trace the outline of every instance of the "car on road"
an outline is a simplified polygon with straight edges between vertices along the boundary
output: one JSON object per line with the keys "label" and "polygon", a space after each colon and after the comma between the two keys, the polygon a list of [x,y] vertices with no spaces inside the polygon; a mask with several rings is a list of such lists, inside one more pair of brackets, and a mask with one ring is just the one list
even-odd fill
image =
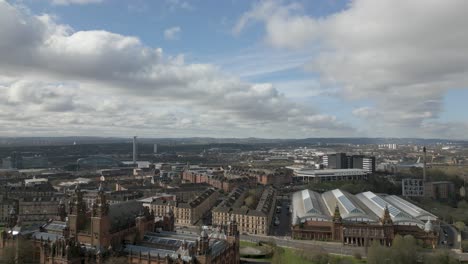
{"label": "car on road", "polygon": [[281,213],[281,206],[277,206],[276,209],[276,213]]}
{"label": "car on road", "polygon": [[280,223],[279,217],[278,219],[276,216],[274,223],[275,226],[278,226]]}

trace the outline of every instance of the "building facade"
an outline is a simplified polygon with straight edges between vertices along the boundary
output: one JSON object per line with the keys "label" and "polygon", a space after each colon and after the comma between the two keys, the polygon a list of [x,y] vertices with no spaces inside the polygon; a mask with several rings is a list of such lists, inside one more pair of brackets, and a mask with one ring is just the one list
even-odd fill
{"label": "building facade", "polygon": [[254,207],[256,209],[250,209],[244,205],[244,200],[247,194],[248,190],[244,188],[239,188],[232,191],[225,200],[212,211],[212,217],[213,225],[223,225],[228,222],[231,217],[235,219],[238,224],[238,228],[241,233],[260,235],[268,235],[270,230],[271,222],[272,221],[276,202],[276,191],[273,187],[269,186],[263,189],[257,203]]}
{"label": "building facade", "polygon": [[219,197],[219,192],[213,188],[209,188],[199,195],[193,199],[188,202],[181,202],[171,199],[157,199],[147,204],[150,210],[154,212],[158,216],[170,209],[174,213],[176,225],[184,226],[193,225],[199,221],[205,215],[211,210],[216,203]]}
{"label": "building facade", "polygon": [[346,153],[336,153],[334,154],[330,154],[322,156],[322,162],[324,166],[329,169],[362,169],[370,173],[374,173],[376,166],[375,157],[370,157],[362,155],[346,155]]}
{"label": "building facade", "polygon": [[235,168],[235,167],[225,171],[225,175],[231,175],[241,177],[246,177],[256,179],[257,184],[266,185],[271,185],[280,186],[292,183],[293,170],[286,168],[280,168],[273,170],[263,169],[239,168]]}
{"label": "building facade", "polygon": [[352,195],[338,189],[321,194],[308,190],[299,191],[293,194],[292,227],[292,237],[296,239],[305,239],[329,241],[339,241],[345,244],[360,246],[369,246],[373,241],[377,241],[384,245],[390,245],[396,235],[412,235],[417,239],[422,240],[426,245],[434,247],[437,243],[438,235],[432,227],[432,222],[438,221],[437,217],[397,196],[391,195],[379,195],[369,192]]}
{"label": "building facade", "polygon": [[208,184],[213,187],[224,191],[225,192],[229,192],[241,185],[255,185],[256,181],[255,178],[239,175],[225,175],[225,171],[221,168],[216,169],[190,169],[183,171],[182,175],[182,179],[184,182],[195,183],[199,184],[204,183]]}
{"label": "building facade", "polygon": [[[32,263],[49,264],[96,264],[111,263],[115,259],[123,260],[128,263],[163,264],[240,264],[239,245],[239,232],[234,218],[225,225],[212,230],[203,230],[199,236],[191,234],[181,234],[173,232],[173,221],[171,230],[164,227],[152,230],[151,214],[145,211],[136,216],[135,226],[129,226],[112,233],[112,221],[105,220],[106,215],[111,214],[114,208],[101,204],[106,199],[102,196],[102,200],[97,202],[91,214],[91,237],[75,228],[77,222],[73,214],[67,215],[70,219],[66,220],[67,213],[64,206],[59,206],[57,220],[51,221],[41,227],[39,231],[33,233],[28,237],[22,232],[21,227],[14,212],[9,217],[7,229],[0,233],[0,249],[5,249],[8,245],[10,249],[16,249],[15,255],[19,255],[17,244],[28,239],[32,241],[33,254],[26,259]],[[131,215],[126,210],[120,213],[128,219]],[[116,236],[120,238],[132,240],[113,241]],[[79,201],[79,192],[73,200]],[[170,216],[164,219],[170,225]],[[72,207],[79,211],[81,206]],[[128,235],[121,236],[123,231]]]}
{"label": "building facade", "polygon": [[307,183],[310,182],[314,182],[319,183],[317,182],[336,181],[348,181],[367,180],[370,174],[366,171],[362,169],[326,169],[320,170],[306,168],[294,170],[294,181],[299,182],[303,182]]}

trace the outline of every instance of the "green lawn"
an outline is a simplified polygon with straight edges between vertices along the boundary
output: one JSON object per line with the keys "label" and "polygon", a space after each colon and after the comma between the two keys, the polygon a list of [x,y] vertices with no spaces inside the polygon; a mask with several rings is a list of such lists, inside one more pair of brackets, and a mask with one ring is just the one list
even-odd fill
{"label": "green lawn", "polygon": [[252,246],[256,246],[257,244],[257,243],[246,241],[242,241],[241,239],[240,244],[240,246],[243,247]]}
{"label": "green lawn", "polygon": [[363,260],[359,260],[354,258],[355,257],[347,256],[325,255],[313,257],[305,257],[297,250],[289,248],[281,248],[284,250],[280,258],[280,263],[293,263],[304,264],[327,263],[340,263],[340,260],[346,259],[350,261],[344,263],[351,263],[356,264],[367,263]]}
{"label": "green lawn", "polygon": [[468,208],[454,208],[444,203],[431,200],[425,199],[418,202],[414,201],[415,204],[432,213],[436,215],[445,221],[450,222],[462,221],[463,222],[468,223],[468,216],[466,212]]}
{"label": "green lawn", "polygon": [[[266,261],[271,261],[274,263],[285,263],[304,264],[327,263],[339,263],[339,260],[346,259],[350,261],[346,263],[350,263],[357,264],[366,263],[365,261],[356,259],[356,258],[350,256],[346,256],[326,255],[321,255],[316,258],[315,255],[308,255],[298,250],[292,248],[280,247],[276,247],[273,258],[262,259]],[[255,247],[257,243],[246,241],[240,241],[240,247],[246,247],[250,246]],[[324,260],[325,257],[328,260]]]}

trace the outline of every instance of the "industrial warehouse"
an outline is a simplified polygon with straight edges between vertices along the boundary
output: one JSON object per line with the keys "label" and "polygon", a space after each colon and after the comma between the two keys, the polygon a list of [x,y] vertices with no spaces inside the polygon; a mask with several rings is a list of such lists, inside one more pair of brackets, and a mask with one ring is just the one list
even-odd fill
{"label": "industrial warehouse", "polygon": [[422,240],[425,246],[436,247],[438,234],[433,227],[438,221],[436,216],[395,195],[377,194],[369,191],[353,195],[339,189],[332,190],[321,194],[307,189],[293,193],[292,204],[292,236],[296,239],[304,239],[334,241],[340,241],[344,244],[360,246],[369,246],[373,241],[377,241],[384,245],[390,245],[396,235],[412,235],[416,238]]}

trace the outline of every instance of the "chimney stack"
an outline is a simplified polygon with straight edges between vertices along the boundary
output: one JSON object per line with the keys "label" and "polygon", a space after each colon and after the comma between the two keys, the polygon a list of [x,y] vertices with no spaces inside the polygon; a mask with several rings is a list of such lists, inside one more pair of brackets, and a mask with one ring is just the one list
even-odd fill
{"label": "chimney stack", "polygon": [[427,179],[426,176],[426,148],[424,145],[423,150],[423,182],[425,183]]}
{"label": "chimney stack", "polygon": [[133,164],[136,164],[137,162],[137,136],[134,136],[133,139]]}

